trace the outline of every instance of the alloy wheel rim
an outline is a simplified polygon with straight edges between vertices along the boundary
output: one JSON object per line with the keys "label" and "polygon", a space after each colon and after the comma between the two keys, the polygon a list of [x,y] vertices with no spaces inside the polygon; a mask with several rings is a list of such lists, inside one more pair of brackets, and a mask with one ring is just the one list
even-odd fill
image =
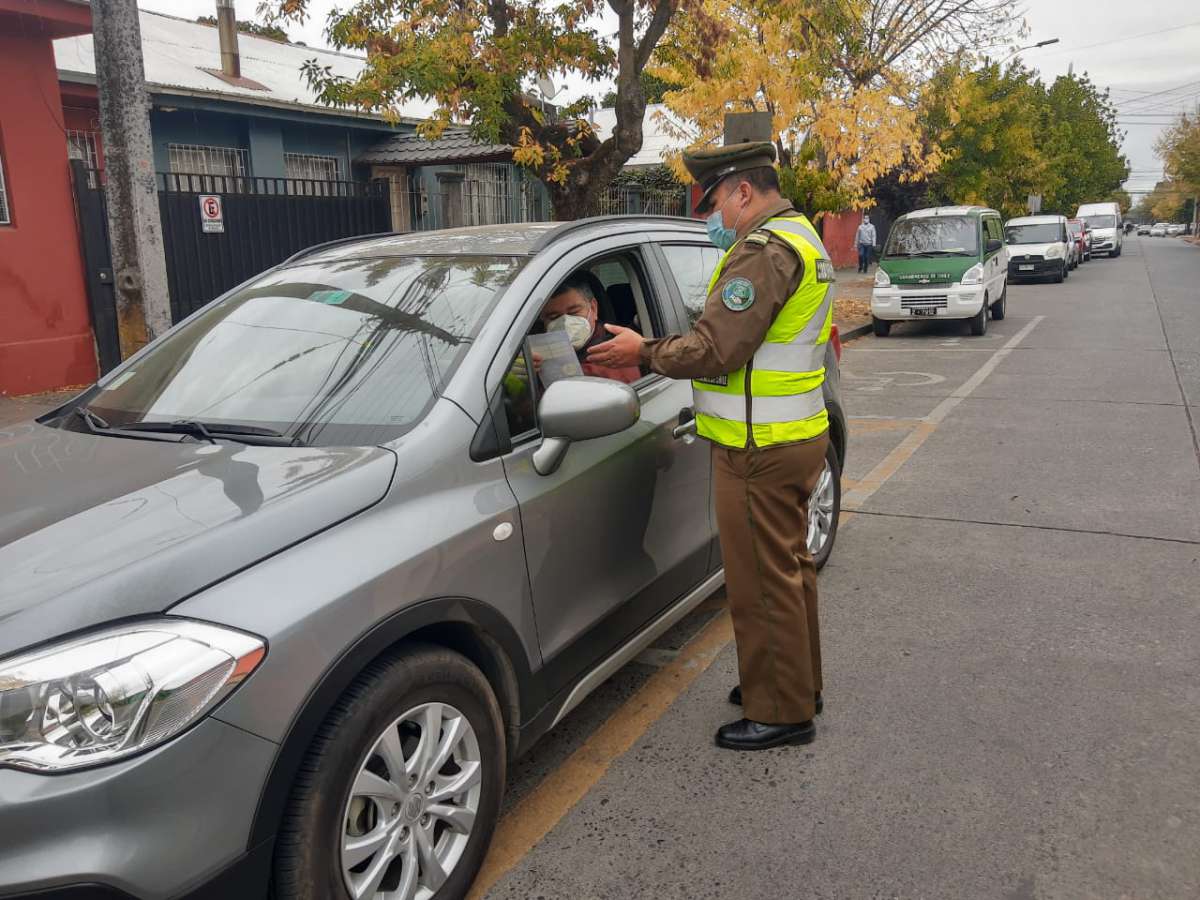
{"label": "alloy wheel rim", "polygon": [[390,724],[376,739],[360,763],[342,812],[340,859],[344,883],[353,900],[429,900],[445,882],[463,856],[474,827],[482,792],[482,763],[478,738],[466,716],[449,704],[432,702],[415,706]]}
{"label": "alloy wheel rim", "polygon": [[830,540],[833,526],[835,494],[833,476],[829,461],[825,460],[824,467],[809,500],[809,509],[807,543],[810,554],[816,558]]}

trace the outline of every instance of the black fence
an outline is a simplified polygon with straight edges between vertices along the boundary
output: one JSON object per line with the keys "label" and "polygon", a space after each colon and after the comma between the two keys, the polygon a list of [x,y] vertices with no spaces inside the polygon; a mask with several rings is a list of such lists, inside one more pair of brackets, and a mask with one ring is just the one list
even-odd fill
{"label": "black fence", "polygon": [[85,270],[85,285],[92,327],[96,339],[98,362],[101,373],[107,373],[121,361],[113,275],[108,230],[108,220],[101,173],[87,167],[83,160],[71,159],[70,164],[80,242]]}
{"label": "black fence", "polygon": [[[159,201],[172,314],[177,322],[232,287],[312,245],[343,238],[392,230],[387,181],[355,182],[171,173],[158,173]],[[202,217],[202,202],[209,196],[220,197],[221,221],[206,232]]]}

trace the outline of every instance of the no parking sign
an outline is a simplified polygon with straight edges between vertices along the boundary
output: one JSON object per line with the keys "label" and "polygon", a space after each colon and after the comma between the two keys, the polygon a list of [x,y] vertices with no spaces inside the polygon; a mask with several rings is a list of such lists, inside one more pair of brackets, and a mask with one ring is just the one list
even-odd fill
{"label": "no parking sign", "polygon": [[217,195],[200,195],[199,198],[202,233],[224,233],[223,207],[221,197]]}

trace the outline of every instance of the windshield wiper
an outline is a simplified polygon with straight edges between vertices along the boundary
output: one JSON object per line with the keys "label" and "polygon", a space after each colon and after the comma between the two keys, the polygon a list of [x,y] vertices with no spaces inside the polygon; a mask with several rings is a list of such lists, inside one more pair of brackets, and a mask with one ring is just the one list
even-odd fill
{"label": "windshield wiper", "polygon": [[72,411],[84,421],[92,433],[131,437],[132,432],[155,434],[185,434],[215,443],[218,437],[228,438],[249,445],[276,446],[303,446],[303,441],[266,427],[219,423],[209,423],[185,419],[162,422],[137,422],[114,426],[87,407],[77,407]]}
{"label": "windshield wiper", "polygon": [[923,251],[914,255],[925,257],[942,255],[967,256],[971,254],[965,250],[958,250],[939,249]]}
{"label": "windshield wiper", "polygon": [[303,444],[298,438],[288,436],[276,430],[264,427],[181,419],[167,422],[141,422],[120,426],[122,430],[152,432],[184,433],[216,443],[216,437],[224,437],[248,444],[272,446],[298,446]]}

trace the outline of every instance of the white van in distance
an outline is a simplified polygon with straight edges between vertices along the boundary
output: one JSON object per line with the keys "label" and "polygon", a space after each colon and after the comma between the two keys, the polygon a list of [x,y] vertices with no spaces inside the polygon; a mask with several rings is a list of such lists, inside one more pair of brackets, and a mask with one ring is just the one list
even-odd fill
{"label": "white van in distance", "polygon": [[1119,204],[1115,202],[1081,204],[1074,218],[1084,219],[1093,233],[1091,249],[1092,255],[1103,254],[1116,257],[1121,254],[1123,238],[1122,216]]}

